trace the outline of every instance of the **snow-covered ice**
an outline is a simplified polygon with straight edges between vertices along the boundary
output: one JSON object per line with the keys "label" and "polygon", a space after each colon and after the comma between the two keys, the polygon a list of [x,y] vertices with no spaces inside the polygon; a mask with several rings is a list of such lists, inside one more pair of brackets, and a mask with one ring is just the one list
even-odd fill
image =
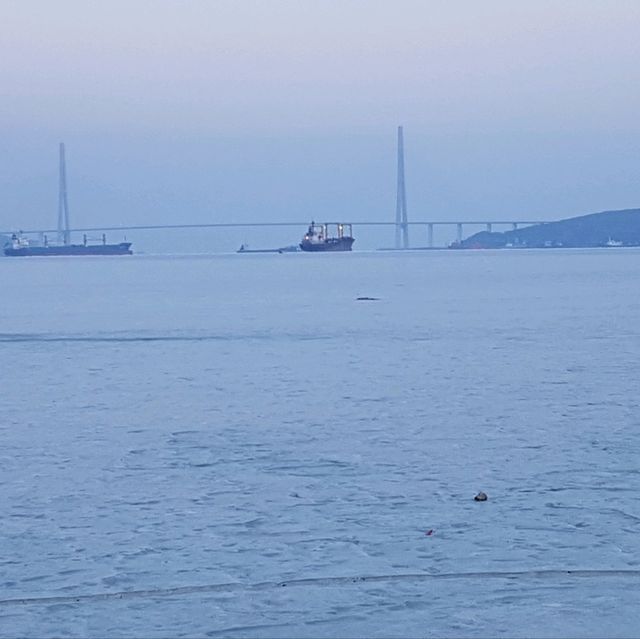
{"label": "snow-covered ice", "polygon": [[[2,355],[0,410],[1,636],[116,637],[233,636],[249,637],[636,636],[640,629],[640,416],[640,250],[448,252],[259,255],[1,260],[0,351]],[[490,496],[486,503],[472,500],[480,489]]]}

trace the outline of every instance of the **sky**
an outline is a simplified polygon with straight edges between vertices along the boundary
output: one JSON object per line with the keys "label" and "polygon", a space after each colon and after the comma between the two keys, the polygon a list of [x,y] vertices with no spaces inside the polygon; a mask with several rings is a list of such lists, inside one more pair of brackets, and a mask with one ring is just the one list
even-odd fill
{"label": "sky", "polygon": [[393,0],[299,0],[103,0],[1,0],[0,9],[0,230],[54,226],[57,214],[57,144],[66,142],[71,225],[99,225],[329,219],[394,221],[395,213],[395,149],[397,125],[404,125],[409,220],[555,219],[594,211],[640,207],[640,2],[623,0],[521,0]]}

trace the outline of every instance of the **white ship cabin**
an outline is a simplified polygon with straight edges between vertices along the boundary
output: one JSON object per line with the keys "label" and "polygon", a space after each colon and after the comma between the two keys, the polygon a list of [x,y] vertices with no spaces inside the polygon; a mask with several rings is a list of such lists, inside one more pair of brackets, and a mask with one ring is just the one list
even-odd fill
{"label": "white ship cabin", "polygon": [[30,247],[30,243],[28,239],[20,235],[13,233],[11,237],[11,247],[15,250],[26,248]]}

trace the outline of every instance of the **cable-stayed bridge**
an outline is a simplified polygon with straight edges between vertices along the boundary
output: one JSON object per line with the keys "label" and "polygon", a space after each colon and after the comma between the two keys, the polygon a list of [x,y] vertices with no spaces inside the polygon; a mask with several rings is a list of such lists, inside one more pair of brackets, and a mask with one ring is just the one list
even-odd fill
{"label": "cable-stayed bridge", "polygon": [[[404,146],[403,126],[399,126],[397,133],[397,178],[396,217],[395,222],[389,221],[365,220],[356,221],[343,219],[335,223],[348,223],[355,227],[395,227],[395,249],[401,250],[411,248],[409,241],[409,227],[417,228],[420,239],[413,243],[413,247],[435,248],[434,239],[434,227],[455,227],[456,242],[460,243],[464,238],[464,226],[482,227],[490,233],[494,227],[506,226],[512,229],[549,222],[540,220],[495,219],[487,216],[483,219],[472,220],[468,219],[441,220],[437,219],[414,221],[408,221],[405,181]],[[219,229],[277,227],[289,227],[306,228],[310,220],[294,221],[270,221],[152,224],[91,226],[70,228],[67,196],[65,154],[64,144],[60,143],[58,228],[34,229],[20,229],[20,234],[34,234],[46,239],[47,234],[57,234],[58,241],[69,245],[71,233],[104,233],[108,232],[195,229]],[[0,234],[9,235],[15,233],[18,229],[11,229]]]}
{"label": "cable-stayed bridge", "polygon": [[[348,221],[355,227],[394,227],[397,235],[399,229],[404,237],[407,226],[418,230],[417,236],[424,239],[416,241],[413,246],[425,246],[429,248],[434,248],[434,230],[436,226],[454,228],[457,242],[462,241],[465,227],[483,228],[490,232],[496,227],[506,227],[514,229],[521,227],[545,223],[549,221],[537,220],[491,219],[479,220],[424,220],[407,222],[401,219],[400,222],[388,222],[371,220],[357,221]],[[67,233],[94,233],[132,231],[197,229],[208,229],[278,227],[297,227],[303,229],[308,226],[309,220],[297,221],[261,221],[239,222],[223,222],[184,224],[154,224],[80,227],[68,229]],[[46,229],[21,229],[20,233],[42,235],[58,233],[58,228]],[[406,249],[410,248],[407,237],[407,242],[397,248]],[[16,230],[0,231],[0,234],[10,235]]]}

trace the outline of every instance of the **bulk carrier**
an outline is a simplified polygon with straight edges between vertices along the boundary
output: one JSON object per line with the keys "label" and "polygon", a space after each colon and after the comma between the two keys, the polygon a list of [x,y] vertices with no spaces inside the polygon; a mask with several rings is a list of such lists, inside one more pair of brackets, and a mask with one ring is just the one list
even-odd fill
{"label": "bulk carrier", "polygon": [[46,235],[43,244],[39,245],[33,243],[24,237],[14,234],[9,242],[4,248],[4,255],[12,257],[19,256],[62,256],[71,255],[75,256],[82,255],[119,255],[132,254],[130,242],[123,242],[115,244],[107,244],[105,236],[103,234],[101,243],[90,244],[85,234],[83,244],[49,244]]}
{"label": "bulk carrier", "polygon": [[98,240],[91,239],[84,235],[82,244],[72,244],[68,210],[66,180],[65,146],[61,142],[60,147],[58,224],[57,242],[51,243],[45,234],[42,242],[38,243],[23,237],[21,233],[14,233],[3,249],[4,255],[12,257],[31,256],[50,256],[125,255],[132,254],[131,243],[126,241],[114,244],[107,244],[104,233]]}

